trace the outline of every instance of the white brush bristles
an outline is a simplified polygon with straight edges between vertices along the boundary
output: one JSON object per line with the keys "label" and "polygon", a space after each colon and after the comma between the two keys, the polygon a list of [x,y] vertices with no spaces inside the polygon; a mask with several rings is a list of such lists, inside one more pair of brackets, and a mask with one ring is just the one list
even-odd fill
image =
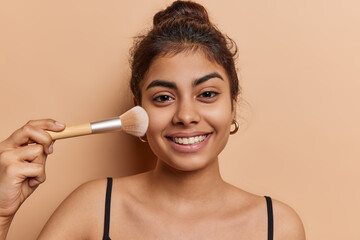
{"label": "white brush bristles", "polygon": [[121,124],[121,129],[129,134],[139,137],[144,136],[147,130],[149,122],[149,120],[148,116],[146,112],[143,108],[139,106],[135,106],[120,116]]}

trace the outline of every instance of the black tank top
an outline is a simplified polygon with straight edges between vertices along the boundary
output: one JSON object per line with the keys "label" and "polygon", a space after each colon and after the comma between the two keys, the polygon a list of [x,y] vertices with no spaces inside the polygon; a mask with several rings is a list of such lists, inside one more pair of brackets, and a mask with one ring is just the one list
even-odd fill
{"label": "black tank top", "polygon": [[[111,196],[112,188],[112,178],[107,178],[107,187],[106,191],[105,208],[104,230],[103,240],[111,240],[109,236],[110,215]],[[265,197],[267,206],[268,226],[268,240],[273,240],[273,212],[272,201],[270,197],[266,196]]]}

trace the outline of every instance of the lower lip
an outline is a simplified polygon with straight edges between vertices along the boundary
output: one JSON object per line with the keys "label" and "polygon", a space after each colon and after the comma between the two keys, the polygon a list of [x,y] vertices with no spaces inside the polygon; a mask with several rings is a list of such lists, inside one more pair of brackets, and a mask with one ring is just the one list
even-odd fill
{"label": "lower lip", "polygon": [[211,136],[211,134],[208,134],[206,138],[202,142],[194,144],[184,145],[175,143],[175,142],[170,139],[167,138],[167,139],[174,150],[179,151],[177,152],[188,153],[193,153],[198,151],[202,149],[206,145],[209,140],[209,139]]}

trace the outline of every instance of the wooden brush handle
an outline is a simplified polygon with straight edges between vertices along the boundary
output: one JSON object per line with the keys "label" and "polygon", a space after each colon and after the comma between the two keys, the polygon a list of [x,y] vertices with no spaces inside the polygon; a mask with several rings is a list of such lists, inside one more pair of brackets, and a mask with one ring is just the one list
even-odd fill
{"label": "wooden brush handle", "polygon": [[[63,131],[59,132],[46,131],[51,135],[52,140],[68,138],[79,136],[88,135],[92,133],[91,124],[92,123],[85,123],[83,124],[82,124],[71,126],[66,127]],[[34,143],[34,141],[30,140],[29,139],[28,143]]]}

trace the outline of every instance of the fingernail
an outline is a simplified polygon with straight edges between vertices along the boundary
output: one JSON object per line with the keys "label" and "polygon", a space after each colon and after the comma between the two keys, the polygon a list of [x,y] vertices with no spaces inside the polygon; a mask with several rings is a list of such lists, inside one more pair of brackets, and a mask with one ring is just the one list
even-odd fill
{"label": "fingernail", "polygon": [[61,123],[56,121],[55,123],[56,125],[61,127],[65,127],[65,125]]}
{"label": "fingernail", "polygon": [[49,147],[48,150],[49,154],[53,152],[53,142],[52,142]]}
{"label": "fingernail", "polygon": [[40,183],[41,185],[41,182],[34,178],[33,178],[29,180],[29,186],[31,187],[35,187],[39,185]]}

